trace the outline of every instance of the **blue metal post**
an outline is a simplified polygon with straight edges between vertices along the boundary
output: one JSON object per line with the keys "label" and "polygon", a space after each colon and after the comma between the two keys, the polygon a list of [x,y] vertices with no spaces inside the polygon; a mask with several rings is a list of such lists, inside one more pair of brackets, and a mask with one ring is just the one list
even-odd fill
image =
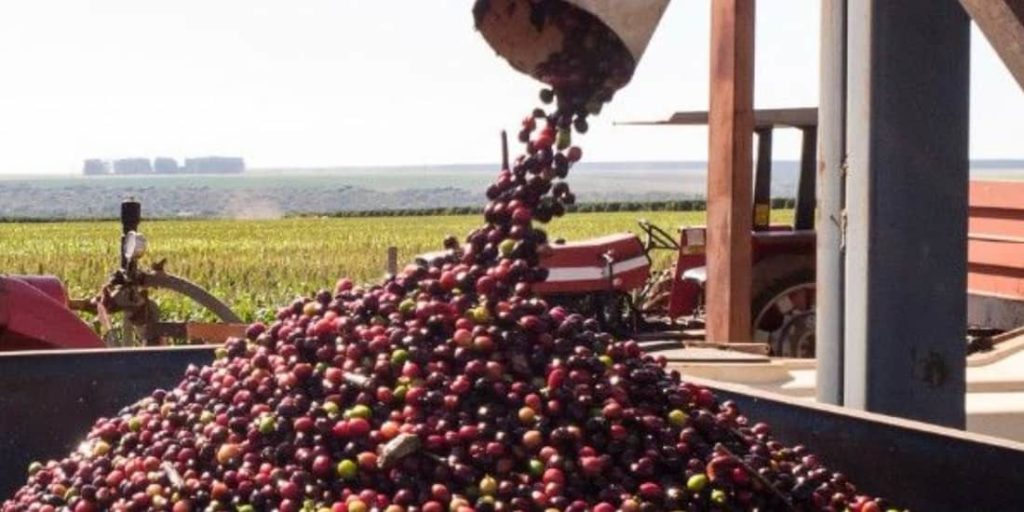
{"label": "blue metal post", "polygon": [[847,206],[848,214],[845,311],[844,402],[848,406],[963,428],[965,424],[966,239],[968,175],[969,19],[957,0],[850,0],[848,13]]}

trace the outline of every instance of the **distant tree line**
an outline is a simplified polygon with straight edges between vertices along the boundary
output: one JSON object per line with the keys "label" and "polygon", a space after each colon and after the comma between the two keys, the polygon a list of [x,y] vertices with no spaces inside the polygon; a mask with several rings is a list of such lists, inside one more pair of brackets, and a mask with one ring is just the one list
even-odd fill
{"label": "distant tree line", "polygon": [[[569,205],[566,211],[587,213],[608,212],[675,211],[706,211],[706,201],[702,199],[645,202],[641,201],[623,201],[591,202]],[[286,217],[320,217],[343,218],[392,217],[434,216],[443,215],[480,215],[483,211],[483,207],[471,206],[455,206],[453,207],[397,209],[382,209],[339,211],[326,214],[308,213],[291,214]],[[116,217],[65,218],[43,217],[0,217],[0,222],[31,223],[63,222],[69,220],[81,221],[86,220],[104,221],[117,220]],[[774,198],[772,202],[772,209],[794,209],[796,200],[790,198]],[[181,219],[177,217],[146,217],[146,222],[165,219],[170,220]],[[191,218],[220,218],[216,213]]]}
{"label": "distant tree line", "polygon": [[[594,213],[601,212],[675,211],[706,211],[706,201],[702,199],[645,202],[641,201],[624,201],[588,202],[566,206],[568,212]],[[326,217],[342,218],[365,217],[399,217],[422,216],[482,214],[484,208],[476,206],[455,206],[451,207],[399,209],[380,209],[349,211],[340,211],[329,213]],[[774,198],[772,202],[772,209],[791,209],[795,207],[795,200],[791,198]],[[294,215],[300,217],[311,215],[305,214]]]}

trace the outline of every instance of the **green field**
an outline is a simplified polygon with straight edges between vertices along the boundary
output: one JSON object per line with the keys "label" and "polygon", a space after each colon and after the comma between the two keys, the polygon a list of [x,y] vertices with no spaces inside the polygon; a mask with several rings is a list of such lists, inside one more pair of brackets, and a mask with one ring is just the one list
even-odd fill
{"label": "green field", "polygon": [[[150,244],[145,263],[167,258],[167,271],[188,278],[212,291],[247,320],[267,317],[273,309],[298,295],[305,295],[330,286],[340,277],[350,277],[358,281],[370,281],[384,274],[387,246],[397,246],[401,262],[417,254],[438,249],[445,234],[463,235],[482,221],[477,215],[461,216],[354,218],[305,218],[259,221],[216,220],[143,222],[142,229]],[[62,222],[54,223],[0,223],[0,273],[54,274],[64,280],[74,297],[85,297],[96,292],[116,265],[120,224],[113,222]],[[573,214],[548,225],[550,236],[574,240],[613,232],[636,231],[636,219],[644,218],[665,228],[703,223],[704,212],[626,212]],[[177,319],[207,318],[199,308],[174,295],[157,296],[166,315]],[[775,222],[790,222],[792,211],[776,211],[772,217]],[[664,266],[672,254],[660,254],[656,261]]]}

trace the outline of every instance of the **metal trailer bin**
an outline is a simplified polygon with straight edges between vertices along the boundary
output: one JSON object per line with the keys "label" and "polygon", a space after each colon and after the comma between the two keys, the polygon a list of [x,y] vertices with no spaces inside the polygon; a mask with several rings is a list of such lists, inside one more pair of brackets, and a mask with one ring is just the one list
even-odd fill
{"label": "metal trailer bin", "polygon": [[[778,439],[788,444],[805,444],[831,466],[840,469],[867,492],[887,497],[913,510],[1024,510],[1024,444],[883,416],[821,405],[733,384],[700,379],[691,379],[714,389],[721,398],[735,400],[748,417],[771,424]],[[0,461],[0,496],[8,497],[26,480],[26,468],[31,461],[61,457],[75,448],[96,418],[112,414],[156,388],[175,386],[188,364],[202,365],[212,360],[212,346],[197,347],[28,352],[0,354]]]}

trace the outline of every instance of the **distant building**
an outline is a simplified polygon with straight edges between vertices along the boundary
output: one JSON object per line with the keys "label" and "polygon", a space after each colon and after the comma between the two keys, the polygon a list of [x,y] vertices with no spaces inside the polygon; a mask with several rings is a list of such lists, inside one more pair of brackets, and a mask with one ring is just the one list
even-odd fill
{"label": "distant building", "polygon": [[159,157],[154,159],[153,169],[156,174],[177,174],[180,170],[177,162],[174,158]]}
{"label": "distant building", "polygon": [[84,161],[83,167],[82,171],[84,175],[107,175],[111,173],[111,170],[109,162],[98,159],[89,159]]}
{"label": "distant building", "polygon": [[115,160],[113,164],[113,172],[117,175],[129,175],[152,174],[153,168],[149,159],[143,158],[127,158]]}
{"label": "distant building", "polygon": [[183,168],[183,172],[189,174],[233,174],[244,173],[246,169],[244,159],[237,157],[227,157],[209,156],[211,157],[191,158],[186,160]]}
{"label": "distant building", "polygon": [[88,176],[113,174],[117,175],[178,174],[240,174],[246,171],[245,159],[238,157],[230,157],[210,156],[206,157],[184,159],[184,165],[179,165],[175,158],[163,157],[155,158],[152,162],[146,158],[128,158],[112,160],[90,159],[83,161],[83,174]]}

